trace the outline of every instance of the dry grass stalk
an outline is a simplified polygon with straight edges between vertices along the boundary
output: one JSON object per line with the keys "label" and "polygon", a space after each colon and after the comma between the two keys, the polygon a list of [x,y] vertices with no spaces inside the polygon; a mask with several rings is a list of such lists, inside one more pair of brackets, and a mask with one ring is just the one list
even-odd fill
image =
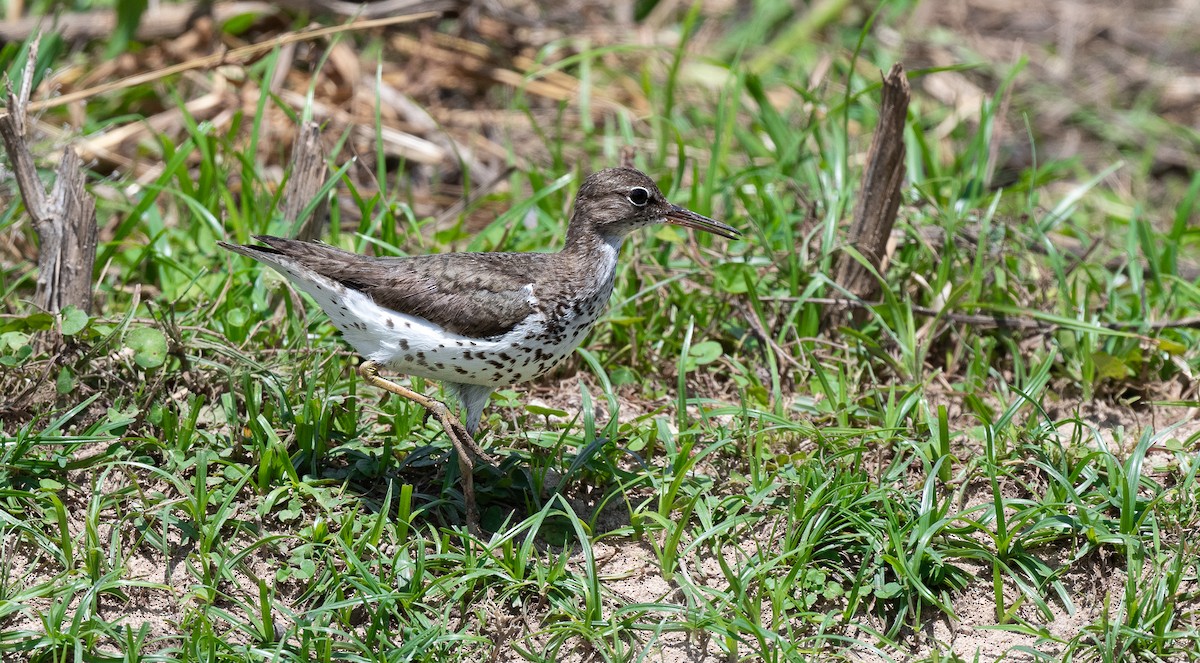
{"label": "dry grass stalk", "polygon": [[423,13],[350,23],[345,25],[288,33],[268,41],[209,55],[184,62],[131,76],[115,81],[40,101],[27,103],[27,110],[35,112],[91,98],[98,95],[141,85],[192,70],[209,69],[227,65],[246,65],[278,48],[289,44],[332,36],[336,34],[406,23],[434,17],[436,13]]}

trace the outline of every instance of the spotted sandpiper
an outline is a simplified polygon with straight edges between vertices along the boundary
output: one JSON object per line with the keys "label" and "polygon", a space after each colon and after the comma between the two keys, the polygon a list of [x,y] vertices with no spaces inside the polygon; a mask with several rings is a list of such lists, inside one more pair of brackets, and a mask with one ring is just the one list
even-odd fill
{"label": "spotted sandpiper", "polygon": [[[734,228],[668,202],[651,178],[634,168],[610,168],[588,176],[579,189],[563,249],[554,253],[451,253],[404,257],[372,257],[347,252],[327,245],[268,236],[254,237],[266,246],[242,246],[219,242],[222,247],[266,263],[314,298],[347,340],[365,359],[358,369],[365,382],[420,404],[440,421],[458,455],[468,527],[479,531],[472,477],[475,457],[494,462],[473,440],[484,406],[495,388],[540,377],[577,347],[605,308],[613,289],[616,262],[623,239],[635,229],[662,222],[703,230],[735,240],[741,233]],[[379,370],[383,368],[442,381],[465,408],[465,426],[457,420],[444,403],[380,377]]]}

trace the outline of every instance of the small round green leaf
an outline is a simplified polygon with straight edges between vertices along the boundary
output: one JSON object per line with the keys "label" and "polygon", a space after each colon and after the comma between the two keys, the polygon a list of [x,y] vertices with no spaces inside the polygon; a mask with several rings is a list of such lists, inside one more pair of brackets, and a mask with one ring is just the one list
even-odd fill
{"label": "small round green leaf", "polygon": [[48,492],[59,492],[65,489],[65,485],[53,479],[44,478],[39,480],[39,488]]}
{"label": "small round green leaf", "polygon": [[72,336],[83,330],[87,325],[89,321],[89,317],[87,313],[81,309],[72,305],[68,305],[61,310],[60,317],[60,327],[61,333],[65,336]]}
{"label": "small round green leaf", "polygon": [[705,365],[714,361],[720,357],[723,351],[721,344],[716,341],[703,341],[692,346],[689,350],[689,360],[697,366]]}
{"label": "small round green leaf", "polygon": [[24,326],[24,330],[29,331],[42,331],[52,329],[54,325],[55,320],[52,314],[45,312],[39,312],[23,317]]}
{"label": "small round green leaf", "polygon": [[305,558],[299,562],[298,566],[293,569],[293,576],[300,580],[309,580],[315,575],[316,567],[315,562],[311,559]]}
{"label": "small round green leaf", "polygon": [[874,593],[877,598],[884,600],[888,600],[899,596],[903,591],[901,585],[895,582],[887,582],[881,587],[876,587]]}
{"label": "small round green leaf", "polygon": [[71,393],[75,388],[75,382],[74,375],[70,368],[66,366],[62,366],[56,380],[56,392],[61,395]]}
{"label": "small round green leaf", "polygon": [[727,263],[716,266],[715,271],[715,287],[723,292],[731,294],[743,294],[748,291],[751,283],[756,283],[758,279],[752,267],[743,263]]}
{"label": "small round green leaf", "polygon": [[29,344],[30,335],[20,331],[10,331],[0,334],[0,350],[7,351],[14,350],[18,350]]}
{"label": "small round green leaf", "polygon": [[235,307],[227,312],[225,317],[228,324],[236,328],[244,327],[249,319],[249,311],[244,307]]}
{"label": "small round green leaf", "polygon": [[167,353],[167,340],[164,334],[156,328],[148,327],[139,327],[128,332],[125,341],[126,346],[134,350],[134,361],[141,367],[147,369],[156,368],[162,365],[165,361]]}
{"label": "small round green leaf", "polygon": [[1097,351],[1092,353],[1092,359],[1095,365],[1095,374],[1097,380],[1120,380],[1126,378],[1132,373],[1127,364],[1119,358],[1103,351]]}
{"label": "small round green leaf", "polygon": [[610,381],[613,386],[619,386],[631,384],[638,384],[640,380],[636,373],[629,369],[624,367],[616,367],[609,373]]}

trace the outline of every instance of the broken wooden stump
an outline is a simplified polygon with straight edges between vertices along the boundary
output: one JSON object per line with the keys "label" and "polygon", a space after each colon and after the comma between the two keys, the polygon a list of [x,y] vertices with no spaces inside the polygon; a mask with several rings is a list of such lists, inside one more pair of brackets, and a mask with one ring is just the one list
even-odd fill
{"label": "broken wooden stump", "polygon": [[[879,122],[872,139],[862,185],[846,244],[853,248],[869,265],[865,265],[852,252],[843,252],[836,263],[835,282],[855,298],[873,302],[881,293],[881,280],[887,255],[887,246],[899,208],[901,185],[905,176],[905,157],[904,130],[910,96],[910,88],[901,64],[896,63],[883,79]],[[848,313],[859,323],[867,311],[857,308],[851,313],[845,306],[826,309],[824,327],[829,328],[843,324]]]}
{"label": "broken wooden stump", "polygon": [[318,202],[309,215],[304,216],[304,211],[319,194],[326,182],[328,167],[325,151],[321,143],[319,125],[311,120],[306,120],[301,125],[292,145],[291,171],[282,195],[282,216],[291,223],[297,239],[309,241],[319,238],[328,219],[329,207],[327,198]]}
{"label": "broken wooden stump", "polygon": [[48,194],[44,189],[37,172],[27,133],[27,112],[37,56],[37,40],[30,49],[19,92],[14,93],[11,80],[6,80],[7,110],[0,118],[0,134],[23,200],[39,242],[38,275],[36,280],[35,305],[54,314],[70,304],[90,313],[92,300],[92,277],[97,245],[97,229],[94,198],[85,189],[86,179],[78,153],[70,147],[65,148],[56,172],[57,177]]}

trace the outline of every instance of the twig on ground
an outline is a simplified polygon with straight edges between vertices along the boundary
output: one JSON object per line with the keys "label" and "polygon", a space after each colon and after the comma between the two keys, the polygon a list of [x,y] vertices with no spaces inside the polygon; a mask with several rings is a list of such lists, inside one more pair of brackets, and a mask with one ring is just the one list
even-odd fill
{"label": "twig on ground", "polygon": [[[1055,323],[1037,319],[1038,311],[1029,311],[1011,315],[993,314],[967,314],[951,312],[917,305],[910,305],[913,313],[923,316],[938,316],[951,321],[983,328],[1052,330],[1061,325]],[[1200,315],[1178,319],[1146,322],[1134,321],[1095,322],[1097,327],[1114,330],[1134,330],[1141,329],[1154,330],[1184,328],[1200,328]],[[767,301],[812,303],[827,306],[835,306],[847,308],[865,309],[883,305],[882,302],[869,301],[850,298],[792,297],[762,297]]]}

